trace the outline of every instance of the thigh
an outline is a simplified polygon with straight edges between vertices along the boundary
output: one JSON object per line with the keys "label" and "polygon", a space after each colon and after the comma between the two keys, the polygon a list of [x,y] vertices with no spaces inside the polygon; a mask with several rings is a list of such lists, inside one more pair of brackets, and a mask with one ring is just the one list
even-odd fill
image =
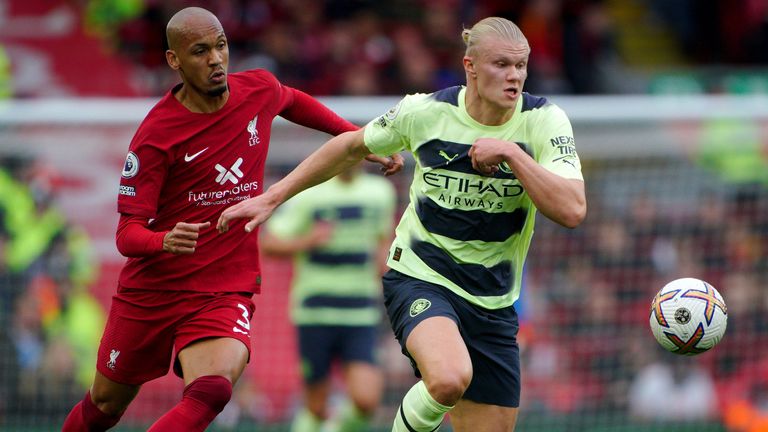
{"label": "thigh", "polygon": [[497,310],[484,310],[467,304],[460,313],[462,330],[473,365],[473,379],[462,398],[479,403],[514,408],[519,406],[521,387],[520,355],[516,337],[518,330],[517,316],[513,307]]}
{"label": "thigh", "polygon": [[160,293],[149,291],[128,290],[120,292],[113,297],[108,318],[98,351],[97,364],[97,371],[110,381],[127,385],[140,385],[155,378],[165,375],[168,371],[173,351],[173,329],[180,317],[170,311],[170,307],[173,303],[169,296],[165,296]]}
{"label": "thigh", "polygon": [[420,322],[411,332],[406,342],[407,354],[412,360],[420,375],[428,386],[439,378],[452,377],[465,377],[462,379],[469,380],[473,375],[473,365],[467,348],[456,324],[451,319],[441,316],[434,316]]}
{"label": "thigh", "polygon": [[312,384],[319,383],[328,379],[330,372],[333,353],[337,340],[337,335],[334,327],[319,325],[301,325],[297,327],[298,345],[301,364],[301,374],[305,383]]}
{"label": "thigh", "polygon": [[242,372],[250,357],[250,323],[254,310],[254,306],[249,294],[235,293],[214,293],[195,296],[194,304],[190,304],[190,310],[195,309],[194,313],[177,326],[175,334],[175,348],[179,355],[174,365],[175,373],[182,377],[187,384],[198,377],[206,375],[218,375],[227,377],[234,384]]}
{"label": "thigh", "polygon": [[517,408],[477,403],[466,399],[461,399],[450,412],[450,419],[452,428],[456,432],[514,432],[518,412]]}
{"label": "thigh", "polygon": [[467,349],[458,326],[459,317],[445,289],[436,285],[403,275],[394,271],[389,271],[383,279],[384,285],[385,303],[392,328],[404,354],[410,359],[416,376],[428,381],[431,376],[442,374],[451,370],[471,375],[472,367]]}
{"label": "thigh", "polygon": [[225,377],[234,385],[242,373],[248,361],[249,351],[240,340],[228,337],[215,337],[197,341],[187,346],[179,352],[178,359],[185,385],[189,384],[199,377],[212,375]]}
{"label": "thigh", "polygon": [[378,330],[376,326],[335,326],[338,350],[335,354],[344,363],[359,362],[371,364],[376,364],[375,351],[378,338]]}
{"label": "thigh", "polygon": [[356,405],[364,410],[373,411],[380,401],[384,385],[382,372],[378,367],[370,363],[364,362],[354,362],[344,365],[344,380],[349,397]]}
{"label": "thigh", "polygon": [[375,352],[378,329],[374,326],[355,326],[342,328],[340,332],[340,352],[339,356],[343,363],[344,380],[349,396],[358,408],[368,411],[372,411],[378,405],[383,388],[383,378],[375,358]]}

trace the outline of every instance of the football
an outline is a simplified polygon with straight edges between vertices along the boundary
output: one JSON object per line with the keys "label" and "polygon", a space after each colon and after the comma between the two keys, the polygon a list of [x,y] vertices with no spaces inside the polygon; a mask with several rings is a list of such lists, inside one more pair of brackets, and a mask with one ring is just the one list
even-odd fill
{"label": "football", "polygon": [[650,317],[650,326],[654,336],[660,345],[665,349],[676,354],[692,356],[706,351],[714,347],[722,338],[726,330],[727,322],[727,308],[724,300],[720,293],[710,284],[702,280],[694,278],[680,278],[672,281],[665,285],[655,296],[651,304]]}

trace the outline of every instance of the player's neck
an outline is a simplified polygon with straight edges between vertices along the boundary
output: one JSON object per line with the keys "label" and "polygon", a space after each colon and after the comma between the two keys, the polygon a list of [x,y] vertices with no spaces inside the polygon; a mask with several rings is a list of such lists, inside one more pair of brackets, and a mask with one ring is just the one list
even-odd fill
{"label": "player's neck", "polygon": [[191,112],[200,113],[212,113],[221,109],[226,103],[230,94],[229,90],[227,90],[219,96],[209,96],[193,90],[192,91],[188,85],[183,85],[174,95],[179,102]]}
{"label": "player's neck", "polygon": [[465,95],[465,107],[467,114],[480,124],[491,126],[498,126],[503,124],[510,120],[516,110],[514,108],[501,108],[485,101],[481,98],[476,89],[468,85]]}

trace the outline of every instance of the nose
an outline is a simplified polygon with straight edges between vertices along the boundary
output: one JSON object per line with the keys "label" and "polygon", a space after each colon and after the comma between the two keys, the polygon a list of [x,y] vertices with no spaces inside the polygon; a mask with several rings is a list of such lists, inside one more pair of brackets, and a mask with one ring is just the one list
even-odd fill
{"label": "nose", "polygon": [[222,51],[215,49],[211,51],[211,56],[209,56],[209,63],[212,65],[217,65],[223,62],[224,55]]}
{"label": "nose", "polygon": [[509,70],[507,74],[507,79],[508,81],[512,81],[517,80],[521,76],[521,72],[518,68],[513,66],[509,68]]}

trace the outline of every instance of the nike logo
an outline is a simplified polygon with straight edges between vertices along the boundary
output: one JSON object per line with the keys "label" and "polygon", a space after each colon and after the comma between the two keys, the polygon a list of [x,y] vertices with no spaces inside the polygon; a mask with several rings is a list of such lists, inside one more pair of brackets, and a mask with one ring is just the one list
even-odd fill
{"label": "nike logo", "polygon": [[185,154],[184,158],[185,162],[189,162],[191,161],[204,152],[209,148],[207,147],[198,152],[191,155],[187,154]]}
{"label": "nike logo", "polygon": [[458,155],[458,153],[453,155],[451,158],[445,151],[441,150],[440,149],[439,154],[440,156],[444,158],[448,161],[448,163],[452,162]]}

